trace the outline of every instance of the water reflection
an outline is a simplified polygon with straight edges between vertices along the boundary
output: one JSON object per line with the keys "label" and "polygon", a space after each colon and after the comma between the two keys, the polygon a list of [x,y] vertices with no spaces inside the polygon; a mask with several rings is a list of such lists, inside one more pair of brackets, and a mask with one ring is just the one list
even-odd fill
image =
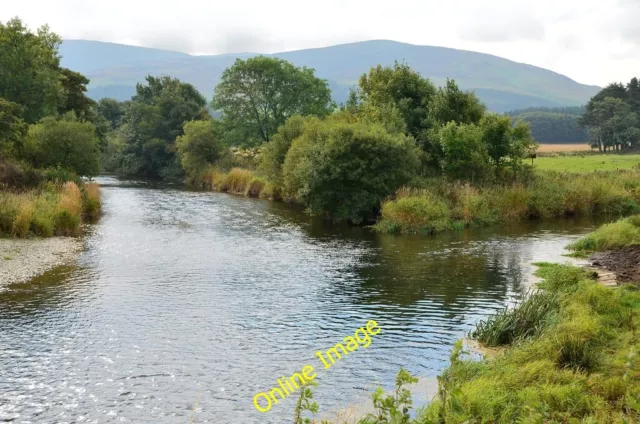
{"label": "water reflection", "polygon": [[102,180],[105,216],[87,237],[87,248],[75,267],[60,269],[30,283],[10,286],[0,297],[0,419],[22,422],[129,422],[136,423],[179,422],[278,423],[289,420],[295,400],[286,399],[265,415],[253,410],[252,395],[271,387],[280,375],[289,375],[306,364],[318,365],[313,353],[336,343],[370,319],[377,320],[384,329],[367,350],[357,351],[329,370],[318,369],[317,399],[325,409],[359,401],[378,383],[389,383],[401,365],[420,376],[434,376],[445,366],[453,340],[465,334],[476,320],[519,296],[533,260],[557,259],[563,245],[593,228],[590,222],[528,223],[524,225],[449,233],[433,237],[377,235],[367,229],[328,224],[285,205],[213,193],[195,192],[143,182],[123,182],[110,178]]}

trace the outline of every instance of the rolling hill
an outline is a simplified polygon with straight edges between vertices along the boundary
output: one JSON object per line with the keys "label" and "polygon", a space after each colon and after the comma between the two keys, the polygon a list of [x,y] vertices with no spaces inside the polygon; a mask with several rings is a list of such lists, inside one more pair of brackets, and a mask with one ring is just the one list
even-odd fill
{"label": "rolling hill", "polygon": [[[491,110],[499,112],[530,107],[551,107],[581,105],[599,91],[599,87],[581,84],[563,75],[541,68],[486,54],[440,47],[422,46],[383,40],[369,41],[273,54],[296,65],[314,68],[318,76],[328,80],[335,100],[339,103],[345,100],[349,90],[369,68],[378,64],[391,65],[396,61],[403,61],[440,86],[448,77],[454,79],[462,88],[475,91]],[[128,99],[135,91],[135,84],[143,80],[146,75],[168,74],[195,85],[206,97],[211,98],[214,89],[224,69],[232,65],[236,58],[244,58],[256,55],[251,53],[199,56],[164,50],[85,40],[66,40],[61,44],[62,65],[86,75],[91,79],[89,94],[92,98],[113,97],[122,100]]]}

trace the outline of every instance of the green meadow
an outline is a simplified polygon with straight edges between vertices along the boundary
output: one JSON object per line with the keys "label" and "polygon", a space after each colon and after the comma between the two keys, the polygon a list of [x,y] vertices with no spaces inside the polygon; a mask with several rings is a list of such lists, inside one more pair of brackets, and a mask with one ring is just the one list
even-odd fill
{"label": "green meadow", "polygon": [[534,165],[537,169],[544,170],[550,170],[562,172],[568,172],[583,173],[597,171],[609,171],[621,169],[627,170],[640,166],[640,154],[601,154],[603,155],[565,156],[555,156],[541,157],[534,159]]}

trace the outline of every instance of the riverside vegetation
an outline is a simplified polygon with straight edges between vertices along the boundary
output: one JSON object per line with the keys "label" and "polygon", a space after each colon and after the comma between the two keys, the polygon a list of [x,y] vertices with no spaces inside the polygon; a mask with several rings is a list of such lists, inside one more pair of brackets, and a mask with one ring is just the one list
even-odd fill
{"label": "riverside vegetation", "polygon": [[[537,291],[530,292],[515,307],[506,309],[477,324],[469,336],[486,346],[503,348],[496,354],[478,361],[466,358],[461,340],[455,344],[451,357],[451,365],[438,377],[439,391],[430,404],[420,410],[411,418],[411,393],[402,386],[415,381],[405,370],[397,375],[395,392],[386,396],[381,388],[372,395],[376,413],[360,419],[359,424],[393,423],[420,424],[483,422],[500,423],[635,423],[640,419],[640,341],[638,334],[640,319],[640,290],[635,283],[612,288],[600,285],[583,269],[568,265],[539,263],[537,274],[542,278]],[[640,214],[605,226],[569,246],[572,250],[591,251],[640,245]],[[301,418],[300,405],[308,412],[315,413],[319,406],[312,401],[313,394],[310,388],[302,393],[306,401],[297,405],[295,424],[313,421],[308,418]]]}
{"label": "riverside vegetation", "polygon": [[78,235],[83,221],[95,220],[100,214],[100,193],[97,184],[83,182],[80,176],[95,176],[100,170],[100,146],[104,139],[107,123],[97,111],[97,104],[85,96],[87,79],[80,74],[59,66],[60,59],[57,48],[62,40],[45,27],[32,34],[18,19],[13,19],[4,24],[0,22],[0,67],[3,71],[0,80],[0,235],[29,236]]}

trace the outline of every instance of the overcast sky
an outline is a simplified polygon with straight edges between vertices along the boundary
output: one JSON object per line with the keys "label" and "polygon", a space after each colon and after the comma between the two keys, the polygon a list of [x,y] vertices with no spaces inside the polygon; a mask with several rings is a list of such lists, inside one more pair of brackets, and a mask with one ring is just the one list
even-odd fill
{"label": "overcast sky", "polygon": [[633,76],[640,76],[640,0],[327,0],[320,2],[284,0],[183,0],[177,1],[155,0],[0,0],[0,22],[17,15],[32,28],[48,23],[52,30],[66,38],[108,41],[196,53],[264,52],[269,53],[372,39],[388,39],[415,44],[442,46],[488,53],[550,69],[568,76],[582,83],[602,85],[615,81],[627,81]]}

